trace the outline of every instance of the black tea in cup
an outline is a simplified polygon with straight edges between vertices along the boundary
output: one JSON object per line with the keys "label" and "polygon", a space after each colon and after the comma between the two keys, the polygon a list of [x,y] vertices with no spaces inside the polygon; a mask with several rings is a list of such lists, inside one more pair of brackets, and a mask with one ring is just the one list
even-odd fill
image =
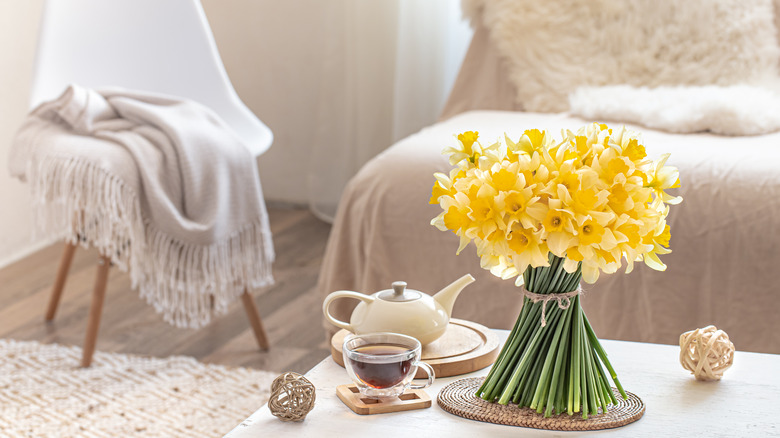
{"label": "black tea in cup", "polygon": [[[414,352],[404,345],[388,343],[379,343],[360,346],[351,350],[361,355],[355,355],[348,358],[355,373],[360,380],[373,388],[382,389],[393,387],[403,381],[409,372],[415,358]],[[373,356],[372,360],[368,360],[363,355]],[[389,357],[387,362],[381,361],[382,357]],[[401,355],[407,351],[409,355]],[[390,355],[394,357],[390,360]]]}

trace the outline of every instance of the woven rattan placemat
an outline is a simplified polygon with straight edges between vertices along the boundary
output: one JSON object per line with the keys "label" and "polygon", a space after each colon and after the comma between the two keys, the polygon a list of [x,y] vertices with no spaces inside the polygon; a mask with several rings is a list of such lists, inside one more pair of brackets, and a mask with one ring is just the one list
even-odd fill
{"label": "woven rattan placemat", "polygon": [[633,393],[627,392],[628,400],[623,400],[619,393],[615,392],[618,403],[617,407],[610,405],[607,413],[596,415],[584,420],[579,414],[571,415],[563,414],[546,418],[529,408],[519,408],[515,405],[502,405],[485,401],[475,395],[484,379],[484,377],[460,379],[448,385],[439,392],[437,402],[442,409],[453,414],[469,419],[499,424],[550,430],[573,431],[599,430],[620,427],[636,421],[643,416],[645,409],[643,401]]}

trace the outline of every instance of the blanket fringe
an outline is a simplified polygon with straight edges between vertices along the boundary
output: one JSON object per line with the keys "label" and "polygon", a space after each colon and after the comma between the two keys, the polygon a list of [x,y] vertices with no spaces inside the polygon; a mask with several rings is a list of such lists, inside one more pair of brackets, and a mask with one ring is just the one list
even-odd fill
{"label": "blanket fringe", "polygon": [[138,195],[120,179],[92,162],[74,157],[47,156],[37,160],[30,160],[26,179],[31,182],[36,236],[48,238],[57,237],[85,247],[92,245],[123,271],[129,272],[133,289],[138,288],[141,296],[163,316],[165,321],[179,327],[199,328],[209,323],[213,314],[224,314],[231,303],[246,290],[251,291],[273,283],[271,266],[274,253],[266,211],[256,220],[222,241],[211,245],[195,245],[182,242],[158,230],[142,217]]}

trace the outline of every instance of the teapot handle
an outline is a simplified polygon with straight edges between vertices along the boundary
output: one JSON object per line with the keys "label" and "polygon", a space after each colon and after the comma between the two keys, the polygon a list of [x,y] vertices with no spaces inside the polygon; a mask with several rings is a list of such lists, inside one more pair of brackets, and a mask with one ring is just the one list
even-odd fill
{"label": "teapot handle", "polygon": [[354,331],[351,325],[345,322],[335,319],[329,312],[329,307],[332,302],[333,301],[340,298],[353,298],[368,303],[374,302],[374,297],[351,291],[337,291],[328,295],[325,299],[323,305],[323,312],[325,317],[331,324],[354,333]]}

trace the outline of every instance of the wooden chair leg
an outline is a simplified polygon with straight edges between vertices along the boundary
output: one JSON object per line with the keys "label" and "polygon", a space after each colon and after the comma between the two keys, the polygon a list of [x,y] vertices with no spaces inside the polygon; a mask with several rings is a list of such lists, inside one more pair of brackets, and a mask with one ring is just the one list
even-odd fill
{"label": "wooden chair leg", "polygon": [[83,350],[82,363],[82,367],[88,367],[91,365],[93,353],[94,354],[105,294],[109,271],[111,265],[109,257],[101,256],[100,255],[90,308],[89,316],[85,340]]}
{"label": "wooden chair leg", "polygon": [[51,321],[54,319],[71,264],[77,246],[69,242],[66,242],[55,279],[45,317],[45,321]]}
{"label": "wooden chair leg", "polygon": [[242,299],[244,307],[258,343],[259,347],[263,350],[268,350],[269,346],[268,339],[255,303],[251,294],[246,289],[242,295]]}

